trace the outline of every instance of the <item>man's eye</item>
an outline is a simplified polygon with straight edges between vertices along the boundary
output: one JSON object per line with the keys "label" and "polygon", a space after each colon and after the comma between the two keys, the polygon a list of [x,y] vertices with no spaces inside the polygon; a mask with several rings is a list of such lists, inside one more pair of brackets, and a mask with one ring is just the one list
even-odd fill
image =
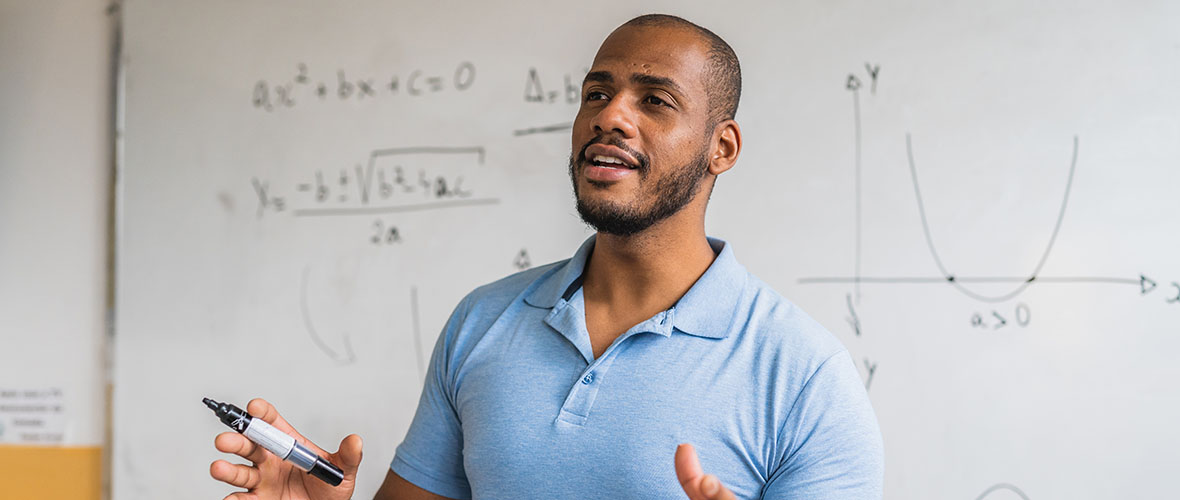
{"label": "man's eye", "polygon": [[658,105],[668,105],[665,101],[656,96],[652,95],[645,98],[645,101],[651,104]]}
{"label": "man's eye", "polygon": [[602,92],[597,91],[587,92],[585,99],[587,101],[606,99],[608,97]]}

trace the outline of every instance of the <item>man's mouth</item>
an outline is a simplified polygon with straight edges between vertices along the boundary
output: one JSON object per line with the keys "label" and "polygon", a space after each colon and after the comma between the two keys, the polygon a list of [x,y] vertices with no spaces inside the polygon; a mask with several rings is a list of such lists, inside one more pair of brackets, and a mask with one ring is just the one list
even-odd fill
{"label": "man's mouth", "polygon": [[608,168],[634,169],[635,167],[626,163],[625,161],[617,157],[601,155],[596,155],[591,159],[590,163],[596,166]]}
{"label": "man's mouth", "polygon": [[640,163],[633,157],[631,153],[620,147],[609,144],[596,143],[592,144],[585,148],[584,157],[589,163],[595,166],[605,168],[634,170],[639,168]]}
{"label": "man's mouth", "polygon": [[597,183],[609,184],[621,181],[643,171],[642,160],[636,160],[630,151],[622,147],[611,144],[595,143],[586,147],[583,152],[582,157],[584,167],[583,174],[587,180]]}

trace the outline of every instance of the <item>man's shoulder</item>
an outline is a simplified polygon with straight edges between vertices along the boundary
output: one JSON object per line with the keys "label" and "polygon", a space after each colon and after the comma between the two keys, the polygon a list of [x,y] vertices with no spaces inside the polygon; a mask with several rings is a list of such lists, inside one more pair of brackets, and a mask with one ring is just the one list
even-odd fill
{"label": "man's shoulder", "polygon": [[554,273],[560,270],[570,259],[559,261],[520,271],[483,285],[476,288],[467,294],[463,301],[470,312],[474,310],[485,311],[490,309],[503,311],[515,300],[530,291]]}
{"label": "man's shoulder", "polygon": [[743,334],[766,346],[775,346],[795,354],[792,358],[798,359],[798,354],[806,354],[808,358],[821,362],[834,355],[847,350],[837,337],[800,307],[751,273],[748,273],[749,279],[746,291],[748,299],[745,303],[747,318]]}

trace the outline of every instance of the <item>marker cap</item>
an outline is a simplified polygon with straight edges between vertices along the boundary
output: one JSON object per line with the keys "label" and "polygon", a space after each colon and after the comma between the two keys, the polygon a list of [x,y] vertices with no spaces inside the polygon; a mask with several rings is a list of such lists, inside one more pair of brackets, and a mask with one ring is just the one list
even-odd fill
{"label": "marker cap", "polygon": [[343,473],[341,469],[317,456],[316,462],[308,473],[334,486],[338,486],[343,481]]}

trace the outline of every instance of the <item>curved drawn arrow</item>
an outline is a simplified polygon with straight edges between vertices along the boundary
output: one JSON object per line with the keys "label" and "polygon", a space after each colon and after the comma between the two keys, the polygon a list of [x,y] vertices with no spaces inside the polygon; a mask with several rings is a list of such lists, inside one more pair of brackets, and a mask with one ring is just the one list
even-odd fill
{"label": "curved drawn arrow", "polygon": [[1029,498],[1025,493],[1015,486],[1010,484],[1001,483],[993,486],[984,491],[976,500],[982,500],[992,493],[997,491],[1004,490],[1010,491],[1014,493],[1024,500],[1030,500]]}
{"label": "curved drawn arrow", "polygon": [[338,353],[330,347],[321,338],[313,324],[310,314],[310,309],[308,305],[308,285],[311,266],[307,265],[303,271],[301,281],[301,297],[300,301],[302,317],[304,325],[314,344],[334,361],[338,364],[343,365],[353,364],[357,359],[351,345],[349,335],[347,331],[342,332],[344,351],[343,355]]}

